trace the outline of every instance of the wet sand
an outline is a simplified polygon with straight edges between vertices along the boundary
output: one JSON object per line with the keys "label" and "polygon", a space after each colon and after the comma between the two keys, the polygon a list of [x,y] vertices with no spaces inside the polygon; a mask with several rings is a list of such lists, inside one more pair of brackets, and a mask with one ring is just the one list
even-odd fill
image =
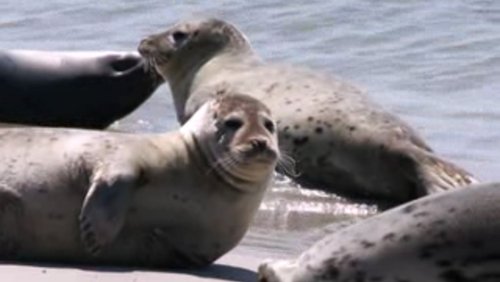
{"label": "wet sand", "polygon": [[239,281],[243,282],[252,281],[257,281],[256,269],[261,260],[253,257],[238,255],[230,253],[225,255],[209,267],[200,270],[178,271],[144,270],[145,269],[85,266],[77,266],[38,264],[17,264],[9,262],[0,263],[0,281],[5,282],[22,282],[26,281],[43,282],[64,282],[68,281],[77,282],[91,281],[108,282],[138,282],[149,281],[153,282],[176,281],[188,282],[209,281]]}

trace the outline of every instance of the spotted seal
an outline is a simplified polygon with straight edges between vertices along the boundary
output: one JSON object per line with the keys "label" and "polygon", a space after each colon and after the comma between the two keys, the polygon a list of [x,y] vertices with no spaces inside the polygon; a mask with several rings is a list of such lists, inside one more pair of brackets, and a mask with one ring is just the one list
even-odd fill
{"label": "spotted seal", "polygon": [[0,128],[0,176],[0,260],[53,261],[71,263],[91,263],[156,267],[191,267],[207,265],[235,246],[245,233],[260,203],[274,170],[279,154],[274,122],[269,111],[262,103],[246,95],[223,94],[204,104],[180,130],[162,134],[132,134],[56,128]]}
{"label": "spotted seal", "polygon": [[496,183],[427,196],[340,230],[324,238],[302,254],[295,260],[284,260],[264,263],[259,268],[260,282],[305,282],[338,281],[349,282],[364,281],[391,282],[395,281],[418,282],[440,282],[463,281],[492,282],[500,280],[500,245],[498,239],[500,224],[498,217],[500,213],[500,184]]}
{"label": "spotted seal", "polygon": [[178,119],[183,124],[208,97],[213,88],[219,88],[243,91],[264,102],[272,111],[278,123],[280,145],[296,162],[296,172],[287,173],[301,184],[350,195],[386,199],[397,202],[402,202],[438,191],[442,191],[472,183],[476,180],[466,171],[436,156],[431,149],[407,124],[369,100],[359,89],[334,77],[314,71],[288,66],[268,64],[262,61],[254,51],[245,36],[233,25],[219,19],[206,19],[180,22],[161,33],[150,35],[141,41],[138,50],[169,84],[172,92]]}
{"label": "spotted seal", "polygon": [[102,129],[133,111],[152,95],[163,80],[154,73],[150,73],[144,66],[144,59],[136,52],[97,51],[71,52],[24,50],[1,50],[0,55],[0,117],[0,122],[17,123],[47,126],[57,126]]}

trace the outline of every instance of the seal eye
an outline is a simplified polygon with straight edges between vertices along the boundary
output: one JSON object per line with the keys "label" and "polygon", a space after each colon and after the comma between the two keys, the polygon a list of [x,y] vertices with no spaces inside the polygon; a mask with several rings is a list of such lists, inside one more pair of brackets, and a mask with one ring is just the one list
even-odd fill
{"label": "seal eye", "polygon": [[171,36],[175,44],[181,44],[188,38],[188,34],[184,32],[180,31],[175,31]]}
{"label": "seal eye", "polygon": [[265,128],[271,133],[274,133],[275,129],[274,123],[272,121],[268,120],[266,120],[264,124]]}
{"label": "seal eye", "polygon": [[238,130],[243,124],[243,123],[240,119],[232,118],[230,119],[229,119],[224,122],[224,126],[228,129],[230,129],[234,131]]}

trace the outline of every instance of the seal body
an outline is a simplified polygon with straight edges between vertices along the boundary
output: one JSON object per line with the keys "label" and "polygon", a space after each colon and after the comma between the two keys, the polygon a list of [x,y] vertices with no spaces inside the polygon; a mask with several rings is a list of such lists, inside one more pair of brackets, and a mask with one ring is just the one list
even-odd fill
{"label": "seal body", "polygon": [[161,81],[158,76],[150,74],[144,67],[144,62],[141,56],[134,52],[65,52],[9,50],[0,52],[0,118],[0,122],[19,123],[36,125],[74,127],[102,129],[130,113],[150,97]]}
{"label": "seal body", "polygon": [[463,189],[425,197],[388,211],[341,230],[324,238],[302,254],[295,260],[268,262],[259,266],[259,276],[261,282],[282,282],[343,281],[347,282],[364,281],[424,281],[429,282],[474,281],[488,282],[499,281],[500,273],[500,244],[498,244],[498,234],[500,230],[500,223],[497,218],[500,211],[500,184],[488,184],[467,189]]}
{"label": "seal body", "polygon": [[188,267],[207,265],[235,246],[244,235],[256,211],[273,172],[278,154],[276,133],[272,132],[274,124],[266,107],[254,99],[239,95],[225,95],[205,104],[180,131],[154,135],[136,135],[123,133],[51,128],[0,128],[0,152],[3,160],[0,165],[0,260],[10,260],[147,266]]}
{"label": "seal body", "polygon": [[368,99],[358,88],[334,77],[314,71],[290,66],[269,64],[262,61],[253,50],[244,35],[233,25],[218,19],[180,22],[162,33],[152,35],[144,39],[139,46],[139,51],[148,61],[149,65],[167,80],[171,88],[179,121],[183,122],[207,99],[214,89],[228,89],[245,92],[263,101],[273,112],[278,124],[280,144],[281,148],[296,161],[296,172],[285,172],[301,184],[358,197],[382,198],[397,202],[402,202],[434,192],[463,186],[476,181],[469,173],[437,157],[426,143],[404,122]]}

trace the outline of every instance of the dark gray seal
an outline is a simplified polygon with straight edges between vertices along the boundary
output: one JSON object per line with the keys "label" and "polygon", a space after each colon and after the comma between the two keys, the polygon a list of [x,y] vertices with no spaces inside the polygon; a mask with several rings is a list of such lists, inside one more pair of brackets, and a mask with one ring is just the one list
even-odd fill
{"label": "dark gray seal", "polygon": [[140,55],[134,52],[81,52],[15,51],[0,51],[0,122],[19,123],[36,125],[74,127],[102,129],[130,113],[150,97],[162,80],[157,76],[148,72],[144,67],[144,61]]}
{"label": "dark gray seal", "polygon": [[469,173],[454,165],[437,157],[426,143],[405,123],[395,116],[388,113],[372,102],[357,88],[332,76],[295,67],[267,64],[258,57],[243,34],[233,25],[218,19],[180,22],[164,32],[147,37],[140,44],[139,51],[149,63],[170,85],[179,121],[183,123],[210,95],[214,88],[242,91],[264,102],[272,111],[278,123],[280,147],[296,161],[297,174],[287,173],[303,185],[317,187],[354,196],[381,198],[401,202],[431,193],[464,186],[475,181]]}
{"label": "dark gray seal", "polygon": [[193,267],[208,265],[235,246],[244,235],[259,205],[273,173],[278,155],[276,128],[269,111],[263,104],[251,97],[242,95],[222,95],[208,102],[178,131],[161,134],[130,134],[72,129],[36,128],[12,128],[0,129],[0,225],[0,260],[128,265],[152,267]]}
{"label": "dark gray seal", "polygon": [[362,281],[368,282],[500,282],[500,246],[499,242],[500,224],[498,217],[500,213],[500,184],[488,184],[424,197],[341,230],[324,238],[294,260],[283,260],[264,263],[259,268],[260,282],[312,282],[331,281],[354,282]]}

